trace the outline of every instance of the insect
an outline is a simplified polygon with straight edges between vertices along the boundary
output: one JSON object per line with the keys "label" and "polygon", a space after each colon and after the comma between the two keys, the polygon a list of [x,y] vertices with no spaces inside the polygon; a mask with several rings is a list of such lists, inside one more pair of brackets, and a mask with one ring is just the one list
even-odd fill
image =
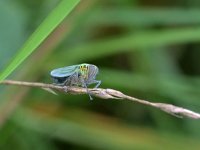
{"label": "insect", "polygon": [[85,87],[90,98],[91,101],[92,99],[92,98],[88,90],[88,85],[96,83],[95,89],[96,88],[101,84],[101,81],[97,80],[95,80],[96,76],[97,75],[99,70],[97,66],[90,64],[83,63],[83,64],[69,66],[61,68],[58,68],[51,71],[50,74],[53,80],[53,83],[62,86],[71,86],[75,85],[76,86],[80,86]]}

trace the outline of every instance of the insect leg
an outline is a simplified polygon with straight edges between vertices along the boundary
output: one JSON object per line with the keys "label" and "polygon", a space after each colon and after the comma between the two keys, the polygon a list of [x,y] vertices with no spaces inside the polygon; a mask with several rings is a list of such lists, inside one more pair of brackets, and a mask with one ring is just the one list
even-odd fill
{"label": "insect leg", "polygon": [[86,84],[84,80],[82,78],[81,83],[82,81],[82,86],[85,87],[90,99],[90,100],[94,100],[93,99],[89,92]]}
{"label": "insect leg", "polygon": [[98,88],[100,86],[101,82],[100,80],[92,80],[87,83],[88,85],[91,84],[96,83],[96,86],[93,88]]}
{"label": "insect leg", "polygon": [[71,85],[75,85],[78,86],[79,84],[78,72],[76,72],[72,75],[71,80]]}
{"label": "insect leg", "polygon": [[64,90],[67,94],[68,91],[68,87],[66,86],[64,86]]}
{"label": "insect leg", "polygon": [[94,100],[93,99],[89,92],[87,88],[86,89],[89,96],[90,100]]}
{"label": "insect leg", "polygon": [[93,80],[96,82],[93,82],[98,84],[94,87],[96,88],[100,86],[101,82],[100,80]]}
{"label": "insect leg", "polygon": [[78,73],[76,72],[70,76],[64,81],[63,85],[70,86],[75,85],[73,84],[77,84]]}

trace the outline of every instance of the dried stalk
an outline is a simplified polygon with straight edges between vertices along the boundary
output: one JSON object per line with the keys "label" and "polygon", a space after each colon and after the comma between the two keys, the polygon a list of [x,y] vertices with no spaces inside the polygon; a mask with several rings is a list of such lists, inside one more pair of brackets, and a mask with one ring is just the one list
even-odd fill
{"label": "dried stalk", "polygon": [[[95,88],[93,89],[88,89],[90,94],[96,97],[98,97],[104,99],[124,99],[150,106],[157,108],[165,112],[175,116],[178,117],[186,117],[194,119],[200,119],[200,114],[184,108],[175,106],[170,104],[163,103],[159,103],[149,102],[149,101],[136,98],[126,95],[119,91],[112,89],[105,89],[99,88]],[[0,84],[13,85],[23,86],[36,87],[41,88],[55,94],[54,90],[72,94],[87,94],[87,90],[84,88],[78,87],[60,86],[52,84],[48,84],[35,82],[28,82],[9,80],[3,80],[5,81],[1,81]]]}

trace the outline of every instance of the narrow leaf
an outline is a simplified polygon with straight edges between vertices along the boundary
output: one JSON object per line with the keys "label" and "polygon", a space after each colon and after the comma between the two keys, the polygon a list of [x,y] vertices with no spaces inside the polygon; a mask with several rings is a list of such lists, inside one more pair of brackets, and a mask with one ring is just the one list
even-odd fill
{"label": "narrow leaf", "polygon": [[23,46],[10,63],[0,75],[0,80],[2,80],[4,79],[16,69],[32,52],[41,44],[44,40],[58,25],[71,11],[78,3],[81,0],[62,0],[57,6],[47,17],[42,23],[30,37],[24,44]]}

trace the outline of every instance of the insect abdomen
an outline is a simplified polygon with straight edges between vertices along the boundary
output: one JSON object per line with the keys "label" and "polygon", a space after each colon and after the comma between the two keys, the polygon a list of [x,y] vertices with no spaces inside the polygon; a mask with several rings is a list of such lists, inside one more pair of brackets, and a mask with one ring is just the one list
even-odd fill
{"label": "insect abdomen", "polygon": [[69,77],[55,77],[51,76],[53,81],[53,83],[58,84],[64,84],[64,83],[67,79]]}

